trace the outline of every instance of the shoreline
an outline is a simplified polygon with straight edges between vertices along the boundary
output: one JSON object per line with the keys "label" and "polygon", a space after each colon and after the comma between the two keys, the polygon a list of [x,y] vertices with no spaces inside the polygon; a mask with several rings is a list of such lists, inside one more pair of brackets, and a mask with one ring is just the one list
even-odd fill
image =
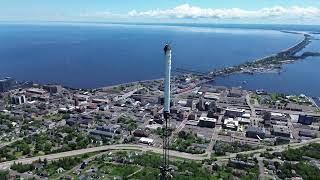
{"label": "shoreline", "polygon": [[[298,46],[298,50],[294,50],[295,54],[303,49],[303,48],[311,43],[311,40],[317,40],[309,34],[302,32],[287,31],[283,30],[277,30],[280,32],[300,35],[304,35],[305,37],[303,40],[292,46],[286,49],[281,50],[277,53],[261,58],[255,60],[251,60],[241,64],[223,68],[214,71],[202,73],[197,73],[191,70],[187,70],[187,72],[180,72],[172,77],[178,77],[181,75],[189,75],[205,79],[209,81],[215,81],[216,78],[220,77],[222,78],[234,74],[248,74],[252,75],[256,74],[273,73],[278,73],[282,71],[282,65],[286,64],[290,64],[295,62],[299,60],[303,60],[308,57],[313,56],[319,56],[320,53],[314,52],[306,52],[300,56],[295,56],[291,53],[287,53]],[[61,84],[63,87],[70,89],[104,90],[104,89],[108,89],[121,86],[125,86],[134,85],[140,83],[152,82],[157,81],[162,81],[164,78],[157,78],[155,79],[147,79],[121,83],[109,85],[98,87],[90,87],[86,88],[80,87],[73,87]],[[305,43],[302,48],[300,47],[301,43]],[[51,84],[59,84],[61,83],[48,83]],[[42,82],[37,84],[43,84]]]}
{"label": "shoreline", "polygon": [[[246,74],[253,75],[257,74],[274,73],[282,73],[282,66],[286,64],[291,64],[304,59],[311,56],[317,56],[320,54],[316,52],[306,52],[300,56],[294,55],[301,51],[313,41],[314,37],[309,34],[294,32],[295,34],[300,35],[304,35],[304,39],[296,44],[286,49],[282,50],[277,53],[261,58],[234,66],[219,69],[215,71],[210,71],[212,72],[202,74],[194,72],[191,70],[188,72],[181,72],[177,75],[172,76],[177,77],[180,75],[190,75],[192,76],[206,79],[206,82],[214,81],[218,78],[222,78],[227,77],[234,74]],[[143,80],[124,83],[108,86],[96,88],[90,88],[93,89],[99,89],[103,90],[121,86],[134,85],[141,83],[157,81],[162,81],[164,78],[159,78],[157,79]],[[285,33],[293,33],[288,31],[289,32],[283,31],[279,31]]]}

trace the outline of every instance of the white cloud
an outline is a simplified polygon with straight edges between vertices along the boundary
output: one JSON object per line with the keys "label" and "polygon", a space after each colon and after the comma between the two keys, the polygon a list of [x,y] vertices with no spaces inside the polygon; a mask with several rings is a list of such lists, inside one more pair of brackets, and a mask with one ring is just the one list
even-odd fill
{"label": "white cloud", "polygon": [[80,18],[85,19],[94,20],[98,20],[113,19],[111,18],[117,19],[126,18],[129,16],[126,14],[121,14],[115,13],[108,11],[99,11],[97,12],[85,12],[81,14],[80,13]]}
{"label": "white cloud", "polygon": [[277,18],[290,19],[294,18],[303,19],[307,19],[320,18],[320,8],[314,7],[300,7],[296,6],[292,7],[285,7],[277,6],[269,8],[264,8],[256,10],[248,10],[237,8],[224,9],[202,8],[194,6],[188,4],[184,4],[170,9],[165,9],[163,10],[159,9],[144,11],[139,11],[133,10],[128,12],[128,16],[133,17],[158,18],[188,19],[204,18],[215,19],[252,19],[273,18]]}
{"label": "white cloud", "polygon": [[183,4],[176,7],[167,9],[157,9],[142,11],[133,10],[126,13],[116,13],[108,11],[92,12],[86,12],[81,14],[80,17],[82,20],[103,21],[108,21],[129,22],[133,21],[154,22],[195,22],[206,22],[237,23],[265,23],[294,24],[320,24],[320,7],[303,7],[297,6],[287,7],[277,6],[251,10],[236,8],[227,8],[223,9],[213,8],[202,8],[188,4]]}
{"label": "white cloud", "polygon": [[108,11],[103,11],[99,12],[89,13],[88,12],[80,14],[81,17],[95,17],[102,18],[112,16],[112,13]]}

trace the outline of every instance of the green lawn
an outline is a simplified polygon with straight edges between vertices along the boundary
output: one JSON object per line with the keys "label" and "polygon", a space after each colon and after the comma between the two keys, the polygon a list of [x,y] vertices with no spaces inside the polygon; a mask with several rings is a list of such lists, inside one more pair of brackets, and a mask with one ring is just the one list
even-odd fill
{"label": "green lawn", "polygon": [[155,168],[147,167],[145,168],[141,171],[129,179],[142,180],[148,180],[155,179],[153,180],[159,179],[160,170]]}
{"label": "green lawn", "polygon": [[119,165],[107,164],[102,168],[105,168],[109,173],[109,175],[114,177],[118,176],[122,177],[126,177],[131,174],[140,169],[138,166],[132,165]]}
{"label": "green lawn", "polygon": [[15,152],[14,156],[17,158],[21,157],[23,154],[23,152]]}

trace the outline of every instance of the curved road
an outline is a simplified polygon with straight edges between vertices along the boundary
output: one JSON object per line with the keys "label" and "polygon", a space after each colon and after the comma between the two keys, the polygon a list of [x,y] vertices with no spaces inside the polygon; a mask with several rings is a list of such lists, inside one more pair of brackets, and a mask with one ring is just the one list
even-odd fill
{"label": "curved road", "polygon": [[[46,155],[28,158],[19,159],[17,160],[4,162],[0,163],[0,169],[8,169],[14,162],[18,163],[29,164],[40,159],[46,159],[49,161],[66,157],[74,156],[92,152],[96,152],[110,150],[133,150],[150,151],[158,154],[162,154],[163,150],[159,148],[143,145],[136,145],[122,144],[117,145],[110,145],[90,148],[77,150]],[[202,154],[192,154],[181,152],[170,150],[170,155],[174,157],[182,158],[187,159],[199,161],[201,160],[208,159],[208,155],[206,153]],[[217,157],[218,160],[222,160],[236,157],[237,154],[251,154],[260,153],[266,151],[266,148],[261,149],[243,152],[238,153],[234,153],[224,156]],[[290,144],[290,148],[298,148],[305,145],[312,143],[316,143],[320,142],[320,138],[310,140],[299,143]],[[270,152],[280,152],[286,150],[288,147],[288,145],[282,145],[278,146],[273,146],[273,151]]]}
{"label": "curved road", "polygon": [[[76,150],[58,153],[54,154],[50,154],[36,157],[26,158],[10,161],[0,163],[0,169],[8,169],[14,162],[18,163],[29,164],[40,159],[46,159],[49,161],[66,157],[74,156],[88,153],[95,152],[110,150],[134,150],[149,151],[160,154],[164,151],[160,148],[159,148],[143,145],[118,144],[120,145],[109,145],[97,147]],[[190,154],[176,151],[170,151],[170,155],[176,157],[177,157],[194,160],[202,160],[206,158],[206,156]]]}

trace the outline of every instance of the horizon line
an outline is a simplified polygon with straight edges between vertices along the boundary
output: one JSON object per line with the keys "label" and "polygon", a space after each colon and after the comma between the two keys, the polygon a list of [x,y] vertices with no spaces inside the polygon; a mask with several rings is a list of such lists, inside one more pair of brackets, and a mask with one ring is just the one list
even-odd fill
{"label": "horizon line", "polygon": [[308,24],[280,23],[232,23],[214,22],[216,23],[204,22],[199,23],[197,22],[143,22],[139,21],[133,22],[110,21],[76,21],[78,20],[70,21],[64,21],[52,20],[44,21],[40,20],[32,21],[10,20],[0,20],[0,24],[6,24],[4,23],[11,24],[25,24],[50,23],[54,23],[69,24],[67,23],[74,24],[114,24],[135,25],[232,25],[256,25],[263,26],[261,25],[270,26],[319,26],[320,28],[320,24]]}

